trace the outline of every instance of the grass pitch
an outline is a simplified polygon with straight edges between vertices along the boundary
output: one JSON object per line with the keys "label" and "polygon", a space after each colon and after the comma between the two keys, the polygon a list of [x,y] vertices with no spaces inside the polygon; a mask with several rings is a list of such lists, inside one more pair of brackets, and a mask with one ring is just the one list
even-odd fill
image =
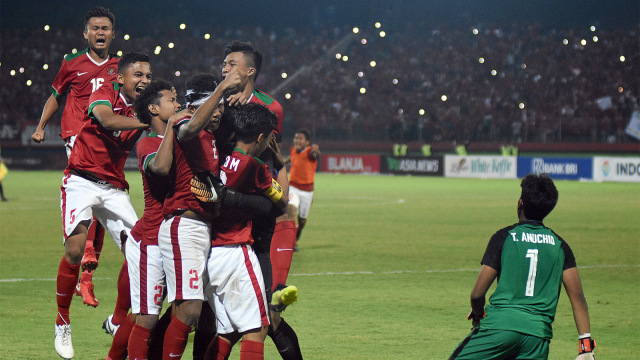
{"label": "grass pitch", "polygon": [[[314,202],[300,245],[301,252],[294,255],[289,282],[300,288],[300,300],[282,314],[296,331],[306,359],[445,359],[468,332],[469,293],[475,281],[485,247],[491,235],[500,228],[516,222],[516,204],[520,189],[518,180],[491,180],[318,174]],[[590,309],[592,333],[598,344],[596,356],[611,360],[636,358],[640,342],[640,220],[640,188],[638,184],[555,181],[560,193],[559,204],[545,222],[567,241],[575,253]],[[58,264],[63,253],[59,196],[61,172],[34,172],[12,171],[2,183],[10,202],[0,204],[0,350],[1,358],[32,359],[58,359],[53,346],[53,326],[56,314],[55,281]],[[99,308],[87,308],[77,296],[72,303],[73,342],[77,359],[105,359],[112,339],[101,330],[101,323],[114,309],[117,275],[123,258],[108,235],[95,279]],[[562,291],[554,328],[550,359],[573,359],[577,353],[577,336],[568,299]],[[143,208],[140,175],[129,171],[132,203],[140,216]],[[275,347],[267,340],[264,359],[280,359]],[[238,360],[239,352],[236,348],[230,358]],[[189,346],[184,359],[191,359]]]}

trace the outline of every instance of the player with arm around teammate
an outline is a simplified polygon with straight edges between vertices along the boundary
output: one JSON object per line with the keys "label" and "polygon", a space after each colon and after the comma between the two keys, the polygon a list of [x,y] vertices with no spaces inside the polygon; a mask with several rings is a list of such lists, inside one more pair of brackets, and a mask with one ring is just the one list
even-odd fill
{"label": "player with arm around teammate", "polygon": [[89,228],[94,215],[106,228],[116,245],[120,248],[128,232],[138,219],[127,192],[129,187],[124,175],[124,165],[128,155],[142,133],[148,126],[133,117],[132,102],[142,89],[149,84],[152,76],[148,56],[140,53],[127,53],[122,58],[118,66],[118,81],[106,85],[91,94],[86,123],[77,136],[68,165],[64,172],[63,184],[61,188],[61,205],[64,235],[64,254],[59,265],[56,289],[58,309],[55,328],[55,349],[61,357],[67,359],[73,358],[74,352],[71,341],[69,309],[76,284]]}
{"label": "player with arm around teammate", "polygon": [[[92,8],[84,17],[84,37],[89,45],[86,49],[73,54],[66,55],[51,87],[51,94],[45,105],[38,125],[31,137],[34,142],[41,143],[45,141],[45,129],[48,123],[58,110],[62,101],[66,96],[66,103],[61,120],[61,136],[65,144],[67,154],[69,158],[76,137],[84,122],[90,95],[102,86],[116,80],[119,57],[109,53],[109,49],[114,37],[115,17],[108,9],[99,6]],[[84,304],[95,307],[100,303],[94,294],[92,280],[93,272],[97,266],[104,239],[104,227],[97,221],[93,221],[90,228],[82,264],[82,274],[76,289],[76,295],[82,296]]]}
{"label": "player with arm around teammate", "polygon": [[[522,192],[517,204],[518,223],[502,229],[495,233],[490,240],[482,260],[482,267],[470,296],[472,310],[468,317],[473,323],[472,331],[451,354],[450,359],[548,359],[549,343],[552,336],[552,323],[555,315],[561,284],[563,284],[570,301],[579,337],[579,360],[594,359],[593,350],[596,342],[591,339],[588,309],[573,253],[567,243],[552,230],[543,225],[542,221],[554,208],[558,199],[558,192],[551,178],[545,174],[528,174],[521,182]],[[485,295],[496,277],[499,283],[490,299],[490,305],[485,306]]]}

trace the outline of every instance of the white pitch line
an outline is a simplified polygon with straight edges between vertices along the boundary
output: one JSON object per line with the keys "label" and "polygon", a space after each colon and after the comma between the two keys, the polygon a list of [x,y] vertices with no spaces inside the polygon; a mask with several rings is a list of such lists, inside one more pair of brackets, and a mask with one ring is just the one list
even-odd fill
{"label": "white pitch line", "polygon": [[[377,275],[402,274],[440,273],[463,272],[475,272],[479,271],[480,267],[476,268],[444,269],[422,270],[400,270],[376,272],[372,271],[358,271],[336,272],[303,273],[290,273],[289,276],[328,276],[351,275]],[[639,268],[640,264],[622,264],[620,265],[594,265],[578,266],[579,269],[610,268]],[[42,281],[57,281],[53,278],[49,279],[45,278],[40,279],[36,278],[29,279],[25,278],[16,278],[14,279],[0,279],[0,283],[17,282]],[[98,278],[94,277],[95,280],[113,280],[116,278],[104,277]]]}

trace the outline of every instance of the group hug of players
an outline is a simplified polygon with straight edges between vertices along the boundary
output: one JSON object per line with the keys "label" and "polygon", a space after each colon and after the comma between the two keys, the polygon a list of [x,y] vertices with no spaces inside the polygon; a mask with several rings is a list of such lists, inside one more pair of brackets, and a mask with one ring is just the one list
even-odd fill
{"label": "group hug of players", "polygon": [[[55,328],[55,349],[62,359],[74,358],[69,311],[74,294],[81,296],[87,305],[98,306],[91,279],[98,262],[105,230],[122,250],[126,258],[118,278],[118,295],[115,312],[102,325],[114,337],[107,359],[181,359],[190,333],[195,329],[193,359],[227,359],[235,342],[241,340],[240,359],[263,359],[264,340],[269,334],[284,359],[302,359],[296,333],[279,315],[286,306],[297,300],[297,288],[285,285],[296,240],[296,225],[288,199],[288,176],[279,147],[283,116],[281,105],[267,94],[253,88],[262,64],[261,54],[248,44],[236,40],[226,47],[221,81],[215,74],[199,74],[188,80],[184,106],[179,105],[174,85],[164,80],[153,80],[149,56],[134,51],[118,57],[108,54],[114,35],[115,18],[109,10],[97,6],[85,16],[84,35],[89,45],[86,50],[66,56],[52,86],[52,94],[45,105],[40,123],[32,137],[35,142],[44,142],[44,127],[59,108],[60,99],[65,93],[67,99],[61,125],[69,159],[60,190],[65,252],[59,264],[56,293],[58,310]],[[139,220],[127,195],[129,187],[123,171],[127,156],[135,146],[143,181],[145,209]],[[160,317],[165,296],[171,307]]]}

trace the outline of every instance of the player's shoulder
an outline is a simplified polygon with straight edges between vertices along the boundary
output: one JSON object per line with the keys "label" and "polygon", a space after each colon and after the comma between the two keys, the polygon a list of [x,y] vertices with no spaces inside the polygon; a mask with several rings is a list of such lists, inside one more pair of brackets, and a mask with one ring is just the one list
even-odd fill
{"label": "player's shoulder", "polygon": [[162,141],[162,137],[157,134],[151,132],[146,135],[140,139],[136,145],[137,152],[141,152],[151,150],[156,151]]}
{"label": "player's shoulder", "polygon": [[273,97],[265,92],[261,90],[257,89],[254,89],[253,93],[253,97],[254,96],[262,102],[269,107],[281,107],[280,103]]}
{"label": "player's shoulder", "polygon": [[68,63],[75,63],[79,62],[84,59],[83,55],[86,55],[88,52],[88,48],[87,48],[80,51],[73,53],[66,54],[64,57],[64,61]]}

